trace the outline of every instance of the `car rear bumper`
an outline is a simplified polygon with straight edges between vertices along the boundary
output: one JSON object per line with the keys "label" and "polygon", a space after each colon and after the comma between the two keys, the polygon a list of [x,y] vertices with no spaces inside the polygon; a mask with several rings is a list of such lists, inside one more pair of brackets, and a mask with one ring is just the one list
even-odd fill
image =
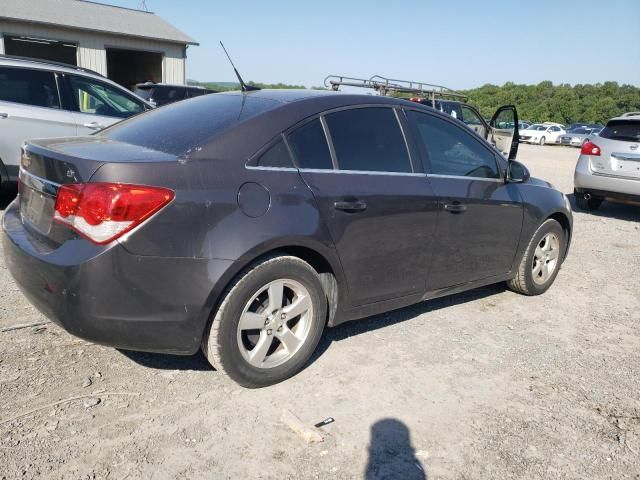
{"label": "car rear bumper", "polygon": [[[574,177],[574,186],[577,191],[583,193],[589,193],[600,196],[608,196],[609,198],[620,197],[625,197],[629,199],[633,197],[640,197],[640,179],[633,179],[595,173],[590,169],[589,162],[589,157],[585,155],[581,155],[576,166]],[[603,193],[607,193],[607,195],[595,194],[596,191]]]}
{"label": "car rear bumper", "polygon": [[214,306],[213,287],[231,267],[233,261],[184,258],[168,258],[131,255],[117,242],[108,247],[98,247],[83,239],[68,241],[55,250],[45,250],[24,227],[20,219],[16,201],[9,206],[4,215],[2,240],[7,265],[18,285],[30,302],[46,316],[72,334],[93,342],[124,349],[181,354],[192,354],[198,350],[206,323]]}

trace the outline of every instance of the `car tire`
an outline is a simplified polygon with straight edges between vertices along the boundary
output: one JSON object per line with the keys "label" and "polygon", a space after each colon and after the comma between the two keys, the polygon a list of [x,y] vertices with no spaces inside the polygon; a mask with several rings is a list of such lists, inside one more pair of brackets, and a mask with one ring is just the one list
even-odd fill
{"label": "car tire", "polygon": [[274,255],[254,264],[243,271],[228,289],[203,337],[202,348],[207,359],[218,370],[226,374],[239,384],[248,388],[265,387],[282,381],[298,373],[305,365],[317,347],[323,332],[327,316],[327,299],[317,272],[307,263],[299,258],[286,255]]}
{"label": "car tire", "polygon": [[602,205],[603,199],[597,197],[593,197],[586,199],[582,193],[574,192],[577,207],[581,210],[589,211],[596,210]]}
{"label": "car tire", "polygon": [[544,146],[546,142],[546,138],[544,136],[540,138],[539,143],[540,146]]}
{"label": "car tire", "polygon": [[506,283],[511,290],[530,296],[542,294],[552,285],[560,269],[566,248],[565,234],[561,225],[555,219],[547,219],[534,233],[516,272],[515,277]]}

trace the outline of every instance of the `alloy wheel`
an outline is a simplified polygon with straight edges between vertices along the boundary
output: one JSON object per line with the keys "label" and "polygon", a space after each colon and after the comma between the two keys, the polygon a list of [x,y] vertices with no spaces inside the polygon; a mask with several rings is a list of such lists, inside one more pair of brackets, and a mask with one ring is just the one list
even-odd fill
{"label": "alloy wheel", "polygon": [[538,286],[546,283],[553,274],[558,264],[560,245],[559,237],[554,233],[548,233],[539,242],[535,250],[532,265],[532,274],[533,280]]}
{"label": "alloy wheel", "polygon": [[303,345],[309,335],[313,316],[313,305],[309,291],[299,282],[289,279],[278,279],[264,286],[255,292],[244,308],[237,327],[237,340],[240,351],[245,360],[254,367],[264,369],[273,368],[283,364],[293,357]]}

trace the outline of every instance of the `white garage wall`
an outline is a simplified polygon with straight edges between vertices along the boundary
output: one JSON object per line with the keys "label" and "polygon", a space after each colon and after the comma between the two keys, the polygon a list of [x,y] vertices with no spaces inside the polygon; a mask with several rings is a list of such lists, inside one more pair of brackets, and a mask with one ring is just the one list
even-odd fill
{"label": "white garage wall", "polygon": [[[37,37],[74,43],[78,45],[78,65],[98,72],[107,76],[106,48],[120,48],[147,51],[164,53],[163,68],[163,82],[178,84],[186,84],[184,46],[160,41],[142,39],[97,33],[70,30],[65,28],[5,21],[0,20],[0,35],[20,35]],[[0,53],[4,53],[4,43],[0,38]]]}

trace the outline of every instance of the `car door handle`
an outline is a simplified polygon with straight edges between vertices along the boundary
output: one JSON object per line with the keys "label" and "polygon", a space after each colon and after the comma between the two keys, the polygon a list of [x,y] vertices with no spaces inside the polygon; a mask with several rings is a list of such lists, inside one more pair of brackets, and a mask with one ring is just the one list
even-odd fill
{"label": "car door handle", "polygon": [[4,112],[0,112],[0,117],[1,119],[5,119],[9,117],[9,114]]}
{"label": "car door handle", "polygon": [[367,209],[367,204],[362,201],[357,200],[353,201],[338,201],[334,202],[334,209],[344,211],[348,213],[355,213],[363,211]]}
{"label": "car door handle", "polygon": [[97,130],[99,130],[105,128],[105,126],[96,122],[92,122],[83,124],[85,128],[86,127],[90,129]]}
{"label": "car door handle", "polygon": [[443,204],[443,208],[451,213],[456,214],[465,212],[467,210],[467,206],[462,204],[459,202],[453,202],[451,203],[445,203]]}

